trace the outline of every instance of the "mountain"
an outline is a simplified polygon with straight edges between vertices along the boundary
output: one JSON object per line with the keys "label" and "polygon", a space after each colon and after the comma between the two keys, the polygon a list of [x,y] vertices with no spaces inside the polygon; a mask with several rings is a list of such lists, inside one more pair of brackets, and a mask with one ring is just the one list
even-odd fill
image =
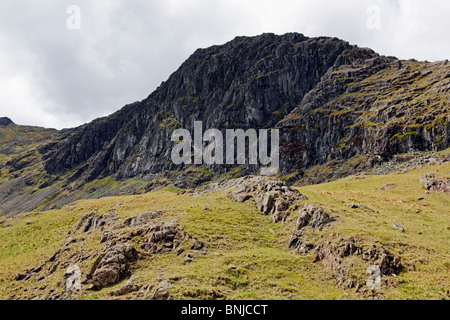
{"label": "mountain", "polygon": [[14,124],[12,120],[6,117],[0,117],[0,126],[1,126],[5,127],[9,125]]}
{"label": "mountain", "polygon": [[[111,115],[76,128],[58,130],[16,125],[8,117],[0,120],[0,299],[26,300],[101,299],[226,299],[449,299],[450,250],[448,244],[450,227],[450,153],[449,142],[450,62],[444,61],[430,63],[386,57],[335,38],[308,38],[300,34],[291,33],[280,36],[268,33],[255,37],[239,37],[223,45],[198,50],[145,100],[128,105]],[[203,121],[203,129],[280,129],[280,171],[274,178],[255,175],[260,168],[256,165],[175,165],[171,160],[172,134],[175,129],[186,128],[193,134],[195,121]]]}
{"label": "mountain", "polygon": [[[164,82],[145,100],[128,105],[111,115],[76,128],[57,132],[50,141],[42,141],[34,148],[0,163],[2,180],[0,201],[5,203],[0,213],[11,213],[64,204],[78,199],[147,191],[161,185],[171,184],[181,188],[190,188],[216,178],[243,176],[257,172],[257,166],[189,166],[173,164],[170,158],[172,148],[171,135],[174,129],[186,128],[192,131],[195,121],[203,121],[204,128],[233,129],[280,129],[281,138],[280,155],[281,159],[280,178],[292,184],[318,183],[376,167],[400,153],[445,150],[449,145],[449,118],[450,63],[446,61],[433,63],[411,60],[407,61],[381,56],[369,49],[358,47],[336,38],[309,38],[295,32],[283,35],[265,34],[254,37],[238,37],[223,45],[197,50]],[[35,166],[31,168],[22,164],[30,162],[29,158],[34,159]]]}

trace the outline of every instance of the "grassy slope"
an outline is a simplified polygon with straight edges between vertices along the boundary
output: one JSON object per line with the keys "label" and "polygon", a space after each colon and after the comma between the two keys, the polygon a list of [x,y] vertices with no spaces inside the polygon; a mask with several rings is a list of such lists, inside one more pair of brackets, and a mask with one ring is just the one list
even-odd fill
{"label": "grassy slope", "polygon": [[[425,172],[436,172],[440,175],[448,175],[450,171],[450,163],[440,166],[428,167],[405,174],[397,173],[384,176],[369,176],[365,179],[352,181],[349,178],[326,184],[300,188],[302,192],[309,197],[311,202],[316,203],[330,211],[338,213],[339,219],[332,231],[344,235],[356,235],[360,239],[371,242],[379,242],[385,245],[395,253],[400,255],[405,263],[415,264],[416,270],[402,273],[399,278],[405,282],[396,289],[392,289],[385,292],[387,298],[397,299],[418,298],[422,299],[443,298],[445,289],[450,287],[450,195],[441,193],[424,194],[423,188],[418,182],[421,175]],[[347,203],[355,203],[368,206],[376,212],[369,212],[348,208]],[[398,185],[386,191],[381,191],[380,187],[387,183]],[[392,224],[401,224],[405,230],[404,234],[392,228]]]}
{"label": "grassy slope", "polygon": [[[114,208],[120,216],[127,217],[153,210],[166,210],[168,217],[176,218],[188,233],[206,242],[208,249],[206,255],[195,254],[193,263],[187,265],[183,264],[184,256],[189,252],[190,242],[184,243],[185,252],[178,256],[173,252],[138,262],[134,274],[142,284],[150,284],[163,277],[172,281],[170,292],[173,299],[210,298],[214,294],[231,299],[359,299],[363,297],[353,291],[336,288],[331,271],[324,269],[320,263],[313,263],[313,256],[300,257],[288,251],[287,243],[297,215],[292,215],[285,224],[273,224],[270,217],[259,215],[252,203],[238,204],[232,201],[223,192],[215,192],[196,199],[166,190],[156,191],[143,195],[115,197],[80,201],[53,211],[24,215],[9,227],[0,229],[0,297],[6,299],[15,294],[23,296],[23,290],[28,289],[27,297],[39,296],[58,285],[63,273],[61,269],[39,283],[33,278],[27,282],[15,282],[12,277],[26,269],[39,266],[55,251],[61,247],[64,237],[81,216],[95,209],[99,209],[99,215]],[[326,184],[303,187],[299,190],[309,197],[308,203],[314,203],[323,207],[339,220],[320,234],[325,238],[335,234],[345,237],[353,236],[368,243],[380,242],[393,252],[402,256],[404,263],[414,263],[417,269],[404,271],[398,278],[404,282],[394,288],[386,288],[381,291],[386,299],[445,299],[445,290],[450,287],[450,198],[448,194],[436,193],[425,195],[423,188],[418,181],[422,173],[436,171],[441,175],[449,175],[450,163],[439,166],[428,167],[405,174],[393,174],[385,176],[368,176],[362,180],[351,180],[347,178]],[[102,245],[98,244],[99,232],[84,236],[86,241],[80,243],[80,250],[91,249],[101,251]],[[120,287],[119,285],[96,292],[86,292],[82,299],[97,299],[110,298],[108,293]],[[346,205],[351,202],[370,207],[376,212],[351,209]],[[94,259],[84,261],[81,265],[83,273],[87,273]],[[393,223],[400,224],[407,230],[402,233],[391,228]],[[397,184],[394,188],[384,191],[379,190],[381,186],[388,183]],[[237,265],[237,270],[228,269],[229,264]],[[311,237],[321,238],[318,233]],[[210,208],[204,211],[203,206]],[[125,297],[136,297],[132,294]]]}
{"label": "grassy slope", "polygon": [[15,173],[15,176],[19,176],[23,173],[42,168],[40,157],[36,149],[43,144],[47,143],[57,136],[58,132],[57,130],[28,126],[10,125],[6,127],[0,127],[0,183],[5,183],[11,179],[10,173],[8,168],[3,168],[7,162],[21,155],[21,161],[27,161],[28,165],[21,170]]}
{"label": "grassy slope", "polygon": [[6,127],[0,127],[0,160],[7,157],[9,155],[15,155],[32,149],[41,143],[48,141],[57,135],[58,131],[53,129],[48,129],[37,127],[27,126],[11,125]]}

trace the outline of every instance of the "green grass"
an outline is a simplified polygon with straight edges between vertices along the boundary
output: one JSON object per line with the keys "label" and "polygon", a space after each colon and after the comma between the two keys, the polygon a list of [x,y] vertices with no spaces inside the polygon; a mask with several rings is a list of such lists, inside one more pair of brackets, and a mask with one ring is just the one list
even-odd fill
{"label": "green grass", "polygon": [[[363,295],[337,287],[331,271],[324,268],[321,263],[313,263],[314,255],[299,256],[288,250],[287,243],[295,223],[296,214],[291,215],[286,223],[274,224],[269,216],[260,215],[252,203],[237,204],[221,191],[212,192],[197,198],[178,194],[178,189],[170,188],[141,195],[114,197],[77,201],[58,210],[22,216],[9,227],[0,229],[0,299],[7,299],[15,294],[24,297],[41,296],[50,289],[60,290],[58,286],[63,270],[56,272],[39,283],[35,278],[25,282],[12,280],[18,273],[42,265],[55,250],[61,247],[65,237],[82,215],[95,210],[102,214],[114,209],[120,217],[126,218],[144,212],[164,209],[166,220],[177,220],[186,232],[204,242],[207,247],[206,254],[189,250],[194,240],[188,239],[180,245],[185,251],[181,255],[171,252],[139,261],[134,265],[134,274],[142,285],[156,283],[162,279],[171,280],[170,295],[171,299],[211,299],[215,297],[225,299],[363,299]],[[352,180],[348,178],[325,184],[308,186],[298,189],[310,199],[305,203],[313,203],[322,207],[338,220],[321,233],[307,231],[305,235],[318,242],[339,234],[342,238],[354,237],[364,244],[380,243],[401,258],[405,265],[415,264],[415,270],[405,270],[398,278],[402,283],[394,287],[387,287],[380,291],[385,299],[442,299],[450,285],[449,277],[450,263],[450,196],[443,193],[426,194],[418,181],[423,172],[436,172],[440,175],[447,175],[450,170],[450,163],[405,173],[383,176],[365,176],[365,179]],[[77,250],[101,252],[102,246],[98,243],[99,231],[83,235],[85,241],[77,244]],[[98,292],[85,291],[80,299],[110,299],[109,293],[119,288],[123,282]],[[346,205],[351,202],[368,206],[373,212],[351,209]],[[364,278],[366,266],[356,263],[352,271]],[[95,257],[81,263],[83,274],[87,273]],[[183,264],[186,253],[194,254],[194,262]],[[384,183],[398,185],[386,191],[379,190]],[[403,225],[404,234],[391,228],[394,223]],[[134,293],[122,298],[143,298]],[[237,269],[229,269],[230,264],[236,265]]]}
{"label": "green grass", "polygon": [[[444,298],[444,290],[450,286],[449,270],[450,264],[450,195],[443,193],[424,194],[424,189],[418,182],[421,175],[425,172],[435,172],[439,175],[447,176],[450,169],[450,163],[445,165],[430,167],[404,174],[397,173],[384,176],[367,176],[362,180],[350,180],[352,177],[318,186],[308,186],[300,189],[312,202],[321,206],[329,211],[338,213],[339,218],[332,232],[344,235],[357,235],[362,241],[371,242],[379,242],[391,248],[393,252],[402,256],[404,263],[416,264],[416,271],[405,271],[399,278],[405,282],[397,288],[385,292],[386,298],[395,299],[435,299]],[[355,203],[367,206],[376,212],[369,212],[348,208],[347,203]],[[405,230],[405,234],[392,229],[392,224],[401,224]],[[398,186],[384,191],[379,190],[385,184],[394,184]],[[425,200],[417,200],[423,196]]]}

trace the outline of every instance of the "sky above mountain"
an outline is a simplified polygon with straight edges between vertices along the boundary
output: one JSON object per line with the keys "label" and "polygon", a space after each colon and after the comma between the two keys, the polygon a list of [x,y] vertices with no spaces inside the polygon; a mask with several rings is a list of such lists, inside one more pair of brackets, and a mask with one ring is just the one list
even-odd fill
{"label": "sky above mountain", "polygon": [[196,49],[224,43],[240,35],[252,36],[267,32],[277,33],[298,32],[310,37],[321,36],[337,37],[363,47],[369,47],[381,54],[396,56],[400,58],[432,61],[450,59],[450,42],[447,34],[450,29],[450,3],[445,0],[341,0],[280,0],[276,1],[260,0],[162,0],[158,1],[138,0],[26,0],[0,2],[0,116],[7,116],[18,124],[34,125],[57,128],[73,127],[111,113],[132,102],[144,99],[176,70]]}

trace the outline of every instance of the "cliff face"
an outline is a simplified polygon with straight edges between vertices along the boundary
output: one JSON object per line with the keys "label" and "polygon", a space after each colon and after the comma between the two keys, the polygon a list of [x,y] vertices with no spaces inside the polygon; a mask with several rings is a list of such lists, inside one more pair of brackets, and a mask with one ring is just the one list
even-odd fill
{"label": "cliff face", "polygon": [[[315,164],[337,159],[347,159],[358,154],[378,155],[384,160],[397,153],[418,150],[442,149],[448,146],[448,112],[450,76],[450,64],[446,62],[436,63],[424,63],[412,61],[401,61],[392,57],[382,57],[368,49],[363,49],[334,38],[307,38],[299,34],[274,35],[266,34],[254,38],[239,37],[224,45],[198,50],[165,82],[145,100],[128,106],[109,117],[92,122],[75,130],[51,148],[45,149],[45,169],[50,173],[60,173],[77,168],[71,179],[89,180],[114,174],[121,179],[179,169],[170,162],[172,143],[169,138],[175,128],[187,128],[192,130],[194,121],[203,121],[205,128],[218,128],[222,130],[230,128],[280,128],[282,136],[282,172],[288,174]],[[216,167],[211,170],[221,174],[228,169]],[[248,167],[246,172],[256,171]]]}
{"label": "cliff face", "polygon": [[[291,33],[283,35],[265,34],[255,37],[238,37],[223,45],[198,50],[165,82],[144,101],[131,104],[111,115],[74,129],[62,131],[50,142],[42,143],[34,154],[42,166],[41,178],[33,178],[46,187],[64,179],[61,188],[78,188],[93,180],[108,177],[123,179],[139,177],[148,182],[160,179],[162,174],[172,182],[191,169],[174,165],[170,157],[174,144],[170,140],[173,130],[180,128],[193,129],[194,121],[202,121],[204,129],[217,128],[221,130],[236,128],[245,129],[280,128],[281,175],[290,177],[291,183],[300,179],[308,167],[333,161],[343,162],[362,154],[364,169],[389,159],[395,154],[407,152],[446,149],[449,144],[450,63],[446,61],[433,63],[399,60],[393,57],[383,57],[368,49],[356,47],[336,38],[308,38],[300,34]],[[258,168],[246,165],[239,170],[231,166],[203,167],[201,177],[178,186],[192,186],[209,179],[214,175],[232,172],[244,175],[257,172]],[[23,176],[24,172],[6,164],[2,169],[2,176]],[[16,205],[13,200],[9,206],[13,209]]]}
{"label": "cliff face", "polygon": [[61,172],[82,165],[76,174],[90,179],[115,173],[120,177],[130,177],[168,170],[175,169],[170,160],[170,153],[173,145],[170,139],[173,130],[177,128],[193,128],[194,121],[203,121],[205,128],[219,128],[223,130],[229,128],[270,128],[274,126],[300,104],[306,94],[320,82],[322,77],[344,51],[353,49],[349,44],[337,39],[324,38],[310,39],[298,34],[289,34],[282,36],[267,34],[254,38],[238,38],[224,45],[196,51],[175,73],[144,101],[128,106],[110,117],[92,123],[76,130],[46,154],[46,170],[53,173]]}
{"label": "cliff face", "polygon": [[429,63],[412,61],[405,61],[373,55],[369,58],[361,56],[361,50],[355,50],[341,56],[337,62],[326,74],[318,85],[306,95],[301,104],[279,123],[283,136],[283,169],[304,168],[320,163],[324,163],[334,160],[346,160],[358,155],[366,155],[376,162],[386,161],[396,154],[419,151],[440,150],[449,147],[450,62]]}

